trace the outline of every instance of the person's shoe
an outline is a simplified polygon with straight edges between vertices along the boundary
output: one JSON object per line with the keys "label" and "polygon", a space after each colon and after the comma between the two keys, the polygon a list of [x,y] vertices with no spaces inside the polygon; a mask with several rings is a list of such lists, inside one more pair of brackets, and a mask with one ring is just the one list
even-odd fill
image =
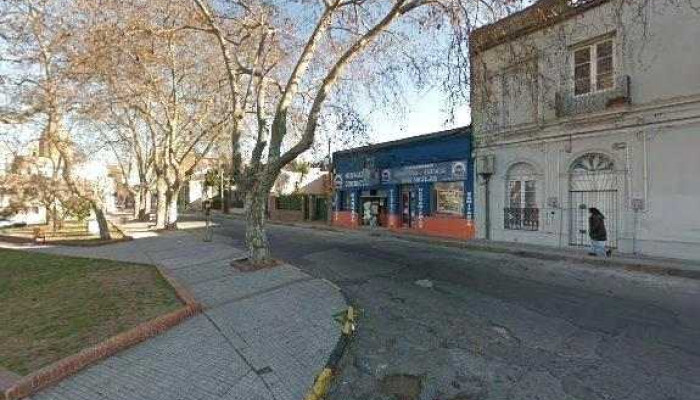
{"label": "person's shoe", "polygon": [[596,253],[588,253],[589,256],[596,256]]}

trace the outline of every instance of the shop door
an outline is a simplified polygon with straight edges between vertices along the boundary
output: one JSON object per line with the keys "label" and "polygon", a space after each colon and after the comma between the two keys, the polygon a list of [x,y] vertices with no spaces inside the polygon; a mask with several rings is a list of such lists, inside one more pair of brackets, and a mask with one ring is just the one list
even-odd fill
{"label": "shop door", "polygon": [[401,211],[402,219],[402,225],[404,228],[408,228],[412,226],[412,221],[411,216],[413,208],[412,206],[413,198],[411,191],[407,188],[402,190],[401,208],[402,212]]}
{"label": "shop door", "polygon": [[570,225],[571,229],[570,236],[570,245],[577,246],[587,246],[591,243],[588,233],[589,208],[594,207],[599,209],[605,217],[605,222],[608,240],[608,246],[611,248],[617,248],[617,235],[618,229],[617,224],[618,192],[613,190],[608,191],[570,191],[571,218]]}

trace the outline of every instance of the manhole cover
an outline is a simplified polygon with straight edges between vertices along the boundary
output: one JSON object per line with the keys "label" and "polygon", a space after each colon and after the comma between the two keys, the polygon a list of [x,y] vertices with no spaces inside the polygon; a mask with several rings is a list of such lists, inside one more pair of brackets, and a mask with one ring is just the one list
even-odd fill
{"label": "manhole cover", "polygon": [[421,381],[419,377],[411,375],[400,374],[398,375],[393,375],[387,376],[380,381],[380,390],[383,395],[394,396],[394,400],[416,400],[419,398],[421,391]]}

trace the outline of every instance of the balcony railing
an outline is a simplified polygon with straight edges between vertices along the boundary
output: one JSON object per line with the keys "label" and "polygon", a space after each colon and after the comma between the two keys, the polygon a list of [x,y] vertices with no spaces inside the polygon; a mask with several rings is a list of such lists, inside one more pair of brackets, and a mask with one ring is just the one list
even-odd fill
{"label": "balcony railing", "polygon": [[504,228],[507,230],[518,230],[535,231],[539,230],[539,208],[504,208]]}
{"label": "balcony railing", "polygon": [[616,77],[614,88],[607,90],[579,95],[574,95],[572,83],[566,84],[567,88],[559,91],[556,95],[556,113],[558,117],[573,116],[593,112],[602,111],[614,105],[621,104],[627,104],[630,100],[630,78],[627,74]]}

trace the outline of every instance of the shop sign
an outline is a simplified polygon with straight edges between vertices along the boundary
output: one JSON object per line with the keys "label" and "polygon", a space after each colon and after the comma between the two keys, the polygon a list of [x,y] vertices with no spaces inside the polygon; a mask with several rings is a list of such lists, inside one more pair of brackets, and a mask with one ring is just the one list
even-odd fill
{"label": "shop sign", "polygon": [[396,214],[397,210],[397,203],[394,189],[393,188],[389,190],[389,213],[392,214]]}
{"label": "shop sign", "polygon": [[473,195],[472,191],[466,191],[466,217],[469,221],[474,219],[473,210]]}
{"label": "shop sign", "polygon": [[449,162],[415,165],[397,168],[383,170],[381,176],[383,184],[401,184],[426,183],[444,181],[452,181],[465,180],[467,176],[467,161],[457,161],[455,162]]}
{"label": "shop sign", "polygon": [[350,199],[351,217],[351,223],[353,224],[357,221],[356,202],[356,195],[358,195],[354,192],[353,191],[350,195]]}
{"label": "shop sign", "polygon": [[415,165],[393,168],[378,170],[380,171],[367,169],[337,174],[334,179],[335,185],[337,189],[345,189],[358,188],[383,184],[407,184],[428,183],[444,181],[458,181],[467,179],[467,161],[455,161],[447,162]]}
{"label": "shop sign", "polygon": [[417,204],[418,212],[418,228],[423,230],[424,226],[424,192],[423,187],[418,187],[418,206]]}
{"label": "shop sign", "polygon": [[372,177],[369,168],[364,170],[360,171],[347,172],[336,175],[335,180],[335,185],[337,189],[341,189],[358,188],[375,185],[379,182],[377,179],[372,179]]}

